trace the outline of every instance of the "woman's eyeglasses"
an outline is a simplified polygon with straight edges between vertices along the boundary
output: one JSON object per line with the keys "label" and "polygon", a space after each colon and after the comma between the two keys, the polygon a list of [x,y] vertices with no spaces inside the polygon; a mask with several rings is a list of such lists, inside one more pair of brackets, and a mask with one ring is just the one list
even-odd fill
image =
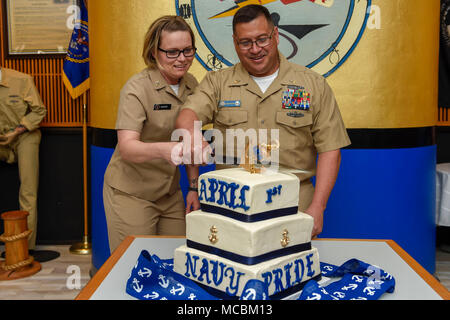
{"label": "woman's eyeglasses", "polygon": [[178,58],[181,53],[183,53],[184,57],[190,57],[194,56],[196,52],[196,48],[194,47],[189,47],[191,48],[186,48],[182,50],[165,50],[161,48],[158,48],[158,49],[166,54],[167,58],[172,58],[170,59]]}

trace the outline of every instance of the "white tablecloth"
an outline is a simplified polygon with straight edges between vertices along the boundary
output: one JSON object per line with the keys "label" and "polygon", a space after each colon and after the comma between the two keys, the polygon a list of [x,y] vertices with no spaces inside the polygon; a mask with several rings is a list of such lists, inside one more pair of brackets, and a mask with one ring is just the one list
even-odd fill
{"label": "white tablecloth", "polygon": [[436,224],[439,226],[450,226],[450,163],[443,163],[437,164],[436,171]]}

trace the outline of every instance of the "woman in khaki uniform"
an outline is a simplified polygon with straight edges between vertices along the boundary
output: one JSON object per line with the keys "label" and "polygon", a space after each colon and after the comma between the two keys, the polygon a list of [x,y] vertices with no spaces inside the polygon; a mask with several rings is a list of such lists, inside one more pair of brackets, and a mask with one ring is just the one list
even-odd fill
{"label": "woman in khaki uniform", "polygon": [[[104,185],[104,203],[111,253],[129,235],[185,235],[185,214],[199,208],[197,192],[190,190],[187,196],[185,209],[182,193],[179,186],[180,172],[171,158],[172,149],[180,150],[181,144],[171,141],[171,137],[180,107],[198,84],[195,78],[187,72],[191,65],[196,51],[194,35],[188,24],[179,16],[163,16],[155,21],[148,30],[145,38],[143,56],[148,68],[130,78],[121,91],[116,127],[118,134],[118,143],[105,174]],[[199,175],[188,171],[188,177]],[[190,187],[196,187],[196,180]]]}

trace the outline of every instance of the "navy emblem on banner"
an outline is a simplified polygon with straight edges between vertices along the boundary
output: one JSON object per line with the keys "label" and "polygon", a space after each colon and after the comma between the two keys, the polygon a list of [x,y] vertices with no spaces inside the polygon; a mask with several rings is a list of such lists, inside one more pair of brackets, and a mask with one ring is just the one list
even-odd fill
{"label": "navy emblem on banner", "polygon": [[89,42],[88,19],[88,15],[87,6],[85,0],[78,1],[80,11],[70,40],[66,57],[63,66],[63,82],[74,100],[90,88],[90,73]]}
{"label": "navy emblem on banner", "polygon": [[239,61],[232,44],[232,19],[237,9],[250,4],[260,4],[265,6],[271,14],[273,20],[279,31],[279,49],[287,59],[293,62],[310,68],[326,77],[340,67],[353,51],[363,34],[370,11],[371,0],[322,0],[318,1],[308,0],[175,0],[176,13],[188,22],[195,33],[197,50],[196,57],[206,70],[217,70],[233,65]]}

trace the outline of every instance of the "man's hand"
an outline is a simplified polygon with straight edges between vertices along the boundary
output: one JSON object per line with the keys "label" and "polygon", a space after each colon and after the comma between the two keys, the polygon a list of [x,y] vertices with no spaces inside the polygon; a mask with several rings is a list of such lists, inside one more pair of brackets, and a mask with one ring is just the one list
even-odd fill
{"label": "man's hand", "polygon": [[332,189],[333,189],[338,173],[341,159],[340,150],[335,150],[322,153],[319,153],[317,165],[315,190],[311,204],[305,212],[311,215],[314,219],[314,225],[312,233],[312,237],[316,237],[322,232],[323,226],[324,212]]}
{"label": "man's hand", "polygon": [[312,233],[311,238],[315,238],[316,237],[322,232],[323,226],[323,217],[324,211],[325,210],[320,207],[316,206],[313,205],[315,204],[311,204],[305,212],[306,213],[313,217],[314,221]]}
{"label": "man's hand", "polygon": [[15,141],[19,135],[26,131],[27,130],[23,127],[17,127],[16,129],[7,133],[3,135],[0,135],[0,145],[4,146],[9,145]]}
{"label": "man's hand", "polygon": [[193,211],[201,209],[200,208],[200,203],[198,199],[198,192],[194,191],[189,191],[186,197],[186,214],[187,214]]}

